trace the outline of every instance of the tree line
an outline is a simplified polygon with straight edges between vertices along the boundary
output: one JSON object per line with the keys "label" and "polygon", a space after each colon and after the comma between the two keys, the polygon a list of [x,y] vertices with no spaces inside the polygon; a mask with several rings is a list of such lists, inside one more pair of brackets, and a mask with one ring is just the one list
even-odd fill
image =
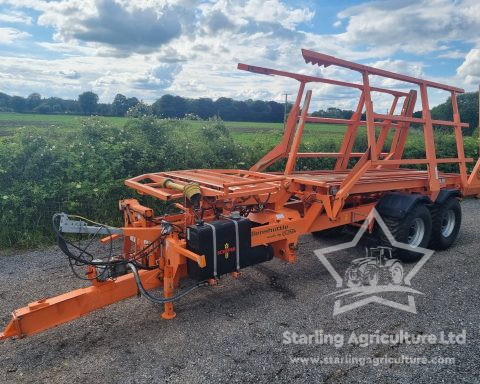
{"label": "tree line", "polygon": [[[240,101],[224,97],[214,100],[210,98],[202,98],[192,99],[168,94],[164,95],[150,105],[134,97],[127,97],[122,94],[117,94],[111,103],[99,103],[98,95],[89,91],[81,93],[76,100],[64,99],[56,97],[42,98],[39,93],[32,93],[28,97],[12,96],[0,92],[0,112],[34,113],[45,114],[77,114],[111,116],[121,116],[141,114],[152,115],[163,118],[188,118],[207,119],[215,116],[227,121],[280,122],[284,122],[285,104],[273,101],[251,100]],[[314,112],[314,116],[323,116],[349,118],[353,112],[332,108]],[[287,114],[292,106],[288,102],[287,109]]]}
{"label": "tree line", "polygon": [[[111,103],[99,103],[98,95],[93,92],[87,91],[79,95],[77,100],[65,99],[54,97],[42,98],[39,93],[32,93],[28,97],[12,96],[0,92],[0,112],[36,113],[45,114],[77,114],[109,116],[142,115],[153,115],[163,118],[174,118],[207,119],[215,116],[227,121],[280,122],[284,121],[285,105],[274,101],[250,100],[240,101],[224,97],[214,100],[210,98],[201,98],[193,99],[167,94],[162,96],[151,105],[147,104],[135,97],[127,97],[122,94],[117,94]],[[463,131],[470,135],[478,124],[478,92],[461,94],[457,97],[459,109],[462,121],[469,123],[470,129]],[[446,102],[432,108],[431,112],[434,119],[443,120],[452,120],[453,114],[450,97]],[[330,108],[313,112],[314,116],[350,119],[354,111],[335,108]],[[422,112],[415,112],[413,116],[420,117]],[[291,104],[287,104],[287,114],[291,107]]]}
{"label": "tree line", "polygon": [[[251,100],[239,101],[224,97],[214,100],[207,98],[190,99],[168,94],[162,96],[151,105],[147,104],[135,97],[127,97],[122,94],[117,94],[111,103],[99,103],[98,95],[89,91],[81,93],[76,100],[53,97],[44,98],[38,93],[32,93],[28,97],[12,96],[0,92],[0,112],[34,113],[47,114],[77,114],[111,116],[126,116],[129,112],[134,113],[152,114],[162,118],[179,118],[190,117],[204,119],[216,116],[228,121],[283,122],[285,105],[274,101]],[[287,110],[291,109],[289,104]]]}

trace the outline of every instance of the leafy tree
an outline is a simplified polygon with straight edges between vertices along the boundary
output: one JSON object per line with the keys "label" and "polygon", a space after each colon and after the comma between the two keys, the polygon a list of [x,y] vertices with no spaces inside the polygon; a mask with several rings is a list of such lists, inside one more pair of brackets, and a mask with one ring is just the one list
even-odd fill
{"label": "leafy tree", "polygon": [[353,111],[349,110],[342,110],[338,108],[330,107],[326,109],[328,110],[322,110],[316,111],[312,113],[312,116],[321,117],[337,118],[346,119],[350,119],[353,114]]}
{"label": "leafy tree", "polygon": [[111,116],[112,114],[112,105],[108,103],[98,103],[97,105],[96,112],[98,115],[105,116]]}
{"label": "leafy tree", "polygon": [[127,97],[122,94],[117,94],[114,99],[112,103],[112,111],[114,115],[119,116],[124,116],[128,109],[126,105]]}
{"label": "leafy tree", "polygon": [[41,102],[42,101],[41,96],[39,93],[31,93],[27,98],[27,107],[29,111],[30,111],[37,107]]}
{"label": "leafy tree", "polygon": [[250,114],[253,120],[263,122],[268,121],[269,117],[270,117],[271,109],[269,104],[259,100],[254,101],[252,100],[248,100],[247,104],[249,108],[250,112]]}
{"label": "leafy tree", "polygon": [[198,99],[191,100],[189,112],[194,114],[198,116],[203,119],[206,119],[215,115],[215,108],[212,99],[208,98],[200,98]]}
{"label": "leafy tree", "polygon": [[11,96],[8,95],[4,93],[0,92],[0,111],[9,111],[10,109],[10,102]]}
{"label": "leafy tree", "polygon": [[187,112],[187,103],[185,99],[181,97],[168,94],[165,94],[152,105],[152,109],[154,114],[159,117],[170,118],[180,118],[184,116]]}
{"label": "leafy tree", "polygon": [[58,113],[62,113],[63,109],[61,105],[59,104],[54,104],[52,108],[52,112],[58,114]]}
{"label": "leafy tree", "polygon": [[90,91],[88,91],[79,95],[78,100],[80,107],[82,111],[85,115],[92,114],[96,111],[97,105],[99,100],[98,95]]}
{"label": "leafy tree", "polygon": [[282,104],[272,101],[268,102],[270,113],[267,120],[264,121],[275,122],[283,122],[284,116],[284,104]]}
{"label": "leafy tree", "polygon": [[125,103],[127,108],[127,110],[137,105],[140,101],[135,97],[129,97],[131,98],[127,98]]}
{"label": "leafy tree", "polygon": [[65,100],[61,99],[62,101],[63,111],[66,113],[77,114],[81,113],[81,111],[79,103],[77,100]]}
{"label": "leafy tree", "polygon": [[10,104],[12,108],[15,112],[24,112],[26,109],[27,104],[26,103],[26,99],[20,96],[13,96],[10,101]]}
{"label": "leafy tree", "polygon": [[[478,125],[478,92],[469,92],[457,96],[457,103],[462,122],[466,122],[469,124],[469,128],[462,131],[467,135],[471,135]],[[451,101],[451,97],[449,97],[446,102],[438,105],[432,108],[431,113],[433,119],[442,120],[453,120],[453,111]],[[450,127],[441,127],[443,131],[451,132],[452,128]]]}
{"label": "leafy tree", "polygon": [[228,121],[235,120],[233,121],[238,120],[237,118],[238,114],[235,110],[235,106],[234,101],[233,99],[224,97],[219,97],[215,102],[215,107],[217,116],[218,116],[224,120]]}
{"label": "leafy tree", "polygon": [[51,109],[52,110],[50,106],[47,102],[43,102],[32,110],[35,113],[46,114],[51,113]]}

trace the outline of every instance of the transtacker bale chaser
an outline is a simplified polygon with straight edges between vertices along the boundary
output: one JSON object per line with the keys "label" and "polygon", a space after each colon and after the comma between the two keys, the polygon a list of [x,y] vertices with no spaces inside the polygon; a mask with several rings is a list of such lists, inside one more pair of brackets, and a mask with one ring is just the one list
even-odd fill
{"label": "transtacker bale chaser", "polygon": [[[0,338],[29,336],[82,316],[96,309],[138,294],[163,305],[162,317],[169,320],[175,317],[173,302],[199,286],[213,283],[224,274],[235,274],[243,268],[277,258],[291,263],[295,261],[295,250],[300,236],[309,233],[321,235],[330,233],[346,225],[361,225],[375,206],[398,241],[416,247],[447,248],[454,242],[461,224],[460,198],[480,194],[480,161],[476,162],[471,173],[467,173],[467,164],[474,160],[465,157],[461,130],[468,125],[460,121],[456,96],[462,89],[362,65],[307,50],[301,50],[306,63],[322,66],[334,65],[361,73],[363,82],[358,84],[240,64],[239,69],[261,74],[287,77],[299,81],[299,90],[287,121],[282,141],[249,170],[186,170],[145,174],[125,181],[126,185],[143,195],[149,195],[164,201],[172,201],[181,213],[156,217],[153,210],[132,199],[119,201],[125,224],[122,228],[114,228],[64,214],[55,214],[54,223],[60,247],[68,256],[72,266],[85,266],[91,286],[55,297],[34,302],[13,312],[13,316]],[[341,119],[314,117],[308,114],[312,93],[311,87],[318,83],[358,89],[360,95],[356,111],[350,119]],[[323,123],[345,125],[346,129],[339,151],[334,153],[300,153],[299,148],[305,123]],[[430,87],[450,92],[454,121],[434,121],[430,114],[427,91]],[[121,251],[100,260],[87,246],[77,245],[68,238],[71,233],[103,235],[102,243],[122,243]],[[457,157],[437,159],[434,141],[434,126],[452,127],[456,140]],[[402,157],[411,123],[424,127],[425,159],[406,159]],[[422,111],[422,118],[412,117],[417,97],[417,91],[404,92],[370,86],[371,75],[412,84],[419,88]],[[295,171],[298,158],[334,158],[333,170]],[[392,97],[392,103],[388,114],[376,113],[372,101],[373,91]],[[366,127],[368,146],[365,152],[355,153],[352,149],[360,127]],[[407,261],[420,257],[414,252],[395,250],[395,258]],[[285,172],[266,172],[267,167],[286,158]],[[439,172],[438,164],[458,163],[458,173]],[[180,289],[180,280],[187,277],[197,282],[186,289]],[[161,296],[148,292],[155,288],[164,288]],[[379,246],[385,246],[385,236],[378,233]],[[420,164],[424,170],[401,167]],[[370,232],[376,234],[376,223],[370,223]],[[364,109],[367,118],[361,120]]]}

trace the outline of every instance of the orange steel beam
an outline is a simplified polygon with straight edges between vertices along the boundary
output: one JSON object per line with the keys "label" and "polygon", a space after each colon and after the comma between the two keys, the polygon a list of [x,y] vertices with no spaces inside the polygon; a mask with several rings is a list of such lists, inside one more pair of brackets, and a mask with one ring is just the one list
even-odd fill
{"label": "orange steel beam", "polygon": [[456,93],[452,91],[451,94],[451,98],[453,115],[453,119],[455,124],[454,131],[456,139],[457,152],[457,156],[460,160],[459,167],[460,175],[462,180],[462,184],[465,185],[467,184],[467,172],[463,141],[462,129],[460,120],[460,116],[458,108]]}
{"label": "orange steel beam", "polygon": [[464,89],[434,82],[392,72],[385,70],[348,61],[324,54],[305,49],[302,49],[302,54],[306,63],[316,64],[320,66],[326,66],[333,65],[343,67],[363,73],[367,72],[372,75],[376,75],[401,81],[421,85],[423,84],[429,87],[460,93],[464,93]]}
{"label": "orange steel beam", "polygon": [[[363,120],[358,121],[353,119],[353,114],[351,119],[330,118],[326,117],[308,116],[306,121],[309,123],[313,123],[336,124],[342,124],[346,125],[356,122],[360,126],[366,126],[367,122]],[[382,126],[388,125],[392,127],[397,127],[399,124],[391,123],[386,123],[385,121],[381,121],[375,120],[375,126],[384,127]]]}
{"label": "orange steel beam", "polygon": [[[426,171],[417,171],[410,169],[396,171],[392,173],[369,170],[358,180],[350,191],[350,194],[361,193],[374,193],[379,191],[408,190],[422,188],[424,192],[428,185],[428,175]],[[338,189],[341,185],[343,178],[331,179],[327,182],[316,179],[314,174],[308,174],[306,177],[301,174],[297,174],[292,181],[301,186],[312,186],[319,187],[316,192],[326,194],[330,199],[329,191],[333,186]],[[460,176],[456,174],[441,174],[442,184],[446,188],[451,188],[457,186],[461,183]]]}
{"label": "orange steel beam", "polygon": [[358,102],[356,110],[352,116],[350,124],[348,126],[342,142],[340,150],[341,155],[342,156],[338,158],[334,169],[338,171],[347,169],[349,161],[353,154],[351,154],[357,134],[358,130],[358,126],[360,125],[362,112],[365,104],[365,93],[363,90]]}
{"label": "orange steel beam", "polygon": [[[27,306],[16,310],[12,313],[12,319],[5,329],[0,335],[0,339],[5,339],[11,337],[23,337],[32,335],[82,316],[110,304],[136,295],[138,291],[132,274],[128,274],[119,277],[115,280],[110,280],[106,282],[69,292],[52,298],[41,300],[31,303]],[[159,269],[146,271],[139,271],[145,289],[152,289],[161,286],[162,282],[158,279]]]}
{"label": "orange steel beam", "polygon": [[[385,159],[400,159],[403,155],[404,150],[408,134],[410,122],[401,122],[397,128],[393,139],[390,150],[390,155]],[[402,109],[401,115],[410,117],[413,113],[415,106],[417,98],[417,93],[415,90],[411,90],[408,97],[404,101]]]}
{"label": "orange steel beam", "polygon": [[[380,151],[381,152],[385,144],[392,122],[391,120],[387,120],[383,122],[387,124],[382,126],[378,139],[377,144],[376,143],[379,152]],[[389,111],[389,115],[393,115],[395,111],[399,98],[400,97],[395,96],[392,102],[392,104]]]}
{"label": "orange steel beam", "polygon": [[297,123],[297,118],[300,112],[300,105],[305,86],[305,82],[301,82],[299,88],[296,99],[288,116],[283,138],[280,144],[275,147],[250,168],[251,171],[262,171],[283,157],[287,153],[289,152],[295,132],[295,128]]}
{"label": "orange steel beam", "polygon": [[292,144],[286,166],[285,171],[286,175],[290,174],[294,170],[296,161],[296,156],[298,152],[299,147],[304,128],[305,125],[312,94],[312,90],[308,90],[306,94],[301,116],[301,117],[298,123],[297,128]]}
{"label": "orange steel beam", "polygon": [[[344,153],[340,152],[321,152],[315,153],[317,152],[307,153],[309,152],[302,153],[298,152],[300,153],[297,153],[297,158],[312,158],[316,157],[323,158],[340,158],[344,157]],[[365,152],[359,153],[361,152],[354,152],[352,153],[348,153],[348,157],[351,158],[359,158],[363,156]],[[383,152],[378,156],[387,156],[388,154],[389,153]]]}
{"label": "orange steel beam", "polygon": [[440,188],[438,177],[438,169],[436,161],[436,154],[432,121],[429,106],[427,88],[426,84],[421,84],[420,88],[423,116],[425,121],[424,128],[424,138],[425,142],[426,158],[428,161],[428,165],[430,197],[434,202],[438,195]]}
{"label": "orange steel beam", "polygon": [[[406,122],[412,123],[425,124],[426,120],[425,119],[395,115],[393,116],[381,114],[374,114],[375,118],[385,119],[389,119],[393,121],[397,121]],[[464,123],[460,122],[457,125],[454,121],[435,120],[431,119],[432,125],[447,126],[454,126],[458,125],[463,128],[467,128],[469,127],[468,123]]]}
{"label": "orange steel beam", "polygon": [[349,195],[356,182],[371,168],[372,164],[370,150],[367,150],[364,157],[360,158],[360,160],[355,165],[347,176],[341,184],[339,190],[335,196],[332,213],[332,217],[337,217],[344,205],[346,199]]}
{"label": "orange steel beam", "polygon": [[[393,165],[405,165],[426,164],[430,164],[430,160],[426,159],[399,159],[397,160],[378,160],[371,163],[374,165],[390,164]],[[473,158],[465,158],[461,159],[457,158],[442,158],[438,159],[434,159],[434,163],[437,164],[458,163],[473,162]]]}
{"label": "orange steel beam", "polygon": [[476,163],[471,174],[469,175],[466,187],[464,193],[464,195],[476,195],[480,193],[480,158],[479,158]]}
{"label": "orange steel beam", "polygon": [[[398,141],[395,143],[395,147],[392,147],[391,151],[392,155],[392,159],[401,159],[403,155],[407,141],[408,131],[410,127],[410,122],[404,122],[400,124]],[[411,89],[409,98],[405,102],[402,111],[407,111],[403,114],[406,116],[412,116],[415,105],[417,102],[417,92]]]}
{"label": "orange steel beam", "polygon": [[376,139],[376,135],[374,122],[374,118],[373,103],[371,99],[369,80],[369,74],[366,70],[362,74],[364,84],[365,104],[366,111],[367,131],[368,144],[370,152],[370,160],[377,160]]}
{"label": "orange steel beam", "polygon": [[[278,70],[239,63],[237,67],[238,69],[260,74],[271,75],[275,75],[292,78],[305,83],[312,82],[316,82],[340,86],[354,88],[361,90],[363,90],[364,85],[360,84],[317,77],[293,73],[285,71]],[[386,93],[398,96],[406,96],[407,93],[399,91],[376,87],[372,87],[371,90],[377,92]]]}

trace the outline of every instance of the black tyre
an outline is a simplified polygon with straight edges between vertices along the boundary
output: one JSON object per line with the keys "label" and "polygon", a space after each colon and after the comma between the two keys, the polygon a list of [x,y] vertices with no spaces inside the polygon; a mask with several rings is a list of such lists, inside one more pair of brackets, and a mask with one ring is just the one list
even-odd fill
{"label": "black tyre", "polygon": [[343,235],[343,231],[344,227],[342,226],[338,226],[340,227],[335,227],[331,228],[321,231],[312,232],[312,235],[317,238],[322,239],[331,239],[339,237]]}
{"label": "black tyre", "polygon": [[429,246],[431,249],[440,250],[444,250],[450,247],[455,241],[458,235],[461,226],[462,218],[462,214],[460,204],[458,198],[452,197],[440,205],[438,204],[434,204],[431,210],[432,220],[432,234]]}
{"label": "black tyre", "polygon": [[[409,245],[414,248],[418,247],[425,248],[429,245],[431,237],[432,227],[432,218],[429,210],[424,204],[417,204],[404,218],[382,217],[382,218],[396,241]],[[411,262],[419,260],[423,254],[418,252],[397,248],[392,245],[381,228],[377,224],[378,238],[381,246],[392,248],[392,257],[407,262]]]}

